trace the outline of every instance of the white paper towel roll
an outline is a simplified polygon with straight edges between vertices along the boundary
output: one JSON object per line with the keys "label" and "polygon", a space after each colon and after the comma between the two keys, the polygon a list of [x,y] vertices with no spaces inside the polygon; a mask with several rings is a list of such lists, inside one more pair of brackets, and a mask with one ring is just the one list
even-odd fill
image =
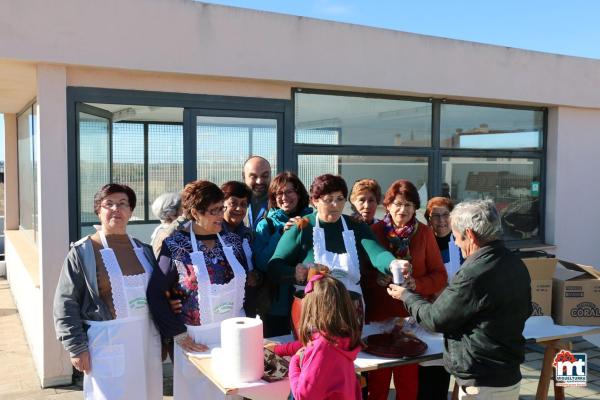
{"label": "white paper towel roll", "polygon": [[264,369],[263,352],[263,335],[262,320],[258,319],[239,317],[225,320],[221,322],[221,348],[213,350],[213,368],[220,378],[222,382],[230,384],[256,381],[262,377]]}

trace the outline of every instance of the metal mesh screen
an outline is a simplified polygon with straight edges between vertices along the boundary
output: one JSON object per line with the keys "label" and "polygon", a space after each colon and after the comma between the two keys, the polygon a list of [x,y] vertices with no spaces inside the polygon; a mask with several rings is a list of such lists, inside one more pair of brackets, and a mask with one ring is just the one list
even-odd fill
{"label": "metal mesh screen", "polygon": [[125,184],[129,186],[135,191],[137,198],[137,205],[132,216],[132,220],[144,220],[144,207],[146,195],[144,188],[144,125],[136,123],[113,123],[113,130],[112,146],[113,156],[112,164],[113,172],[113,182]]}
{"label": "metal mesh screen", "polygon": [[[251,119],[225,118],[211,118],[211,122],[203,122],[199,116],[197,128],[197,173],[198,179],[206,179],[219,185],[230,180],[240,180],[242,175],[242,167],[245,160],[251,155],[259,155],[270,161],[273,172],[277,167],[277,136],[276,121],[270,120],[257,120],[257,124],[261,122],[273,125],[268,127],[262,126],[254,126]],[[222,120],[224,123],[215,123],[214,120]]]}
{"label": "metal mesh screen", "polygon": [[100,187],[109,182],[109,158],[108,145],[109,141],[108,134],[109,131],[108,120],[80,112],[79,127],[79,167],[80,169],[79,180],[81,219],[82,223],[98,222],[98,219],[94,212],[93,201],[94,195]]}
{"label": "metal mesh screen", "polygon": [[[158,196],[166,192],[180,192],[183,187],[183,129],[182,125],[161,124],[150,124],[148,128],[148,189],[149,205],[151,205]],[[152,214],[148,218],[153,219],[156,217]]]}

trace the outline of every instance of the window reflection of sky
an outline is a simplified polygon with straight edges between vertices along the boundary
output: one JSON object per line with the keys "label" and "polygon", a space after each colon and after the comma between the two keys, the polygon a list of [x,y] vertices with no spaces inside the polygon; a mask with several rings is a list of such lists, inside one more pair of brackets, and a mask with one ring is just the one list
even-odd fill
{"label": "window reflection of sky", "polygon": [[460,147],[463,148],[486,149],[493,148],[497,149],[510,148],[537,148],[541,146],[540,141],[540,132],[535,131],[533,132],[492,133],[460,136]]}

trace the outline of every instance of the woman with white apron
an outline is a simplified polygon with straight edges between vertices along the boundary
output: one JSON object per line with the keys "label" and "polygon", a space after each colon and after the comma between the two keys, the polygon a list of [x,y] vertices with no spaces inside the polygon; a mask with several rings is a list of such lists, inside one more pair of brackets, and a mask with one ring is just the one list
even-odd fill
{"label": "woman with white apron", "polygon": [[55,296],[54,313],[57,335],[71,355],[72,366],[84,373],[84,394],[86,399],[162,399],[162,370],[160,336],[150,316],[146,294],[147,285],[155,265],[155,261],[150,247],[141,244],[126,234],[126,227],[136,203],[135,192],[125,185],[110,184],[104,186],[95,196],[95,210],[101,222],[96,233],[81,240],[72,246],[62,270]]}
{"label": "woman with white apron", "polygon": [[162,372],[160,336],[150,317],[146,299],[146,289],[153,269],[144,254],[144,250],[130,238],[135,254],[145,270],[142,274],[124,276],[113,249],[109,248],[104,232],[98,231],[102,241],[103,248],[100,252],[109,277],[113,293],[113,302],[116,313],[116,319],[109,321],[83,321],[89,328],[87,332],[91,362],[91,372],[84,375],[84,393],[86,398],[95,399],[129,399],[133,398],[154,399],[162,399]]}
{"label": "woman with white apron", "polygon": [[345,182],[341,176],[326,174],[315,178],[310,189],[311,200],[317,212],[310,214],[294,227],[283,234],[268,265],[269,277],[276,285],[281,282],[301,284],[306,281],[308,264],[313,263],[325,265],[334,277],[342,281],[350,292],[362,294],[360,283],[361,275],[359,252],[367,256],[375,268],[383,273],[390,274],[389,266],[395,259],[392,254],[380,246],[367,224],[343,215],[342,213],[347,200],[348,190]]}
{"label": "woman with white apron", "polygon": [[[182,194],[183,215],[191,221],[182,229],[177,230],[164,240],[159,259],[160,272],[153,275],[148,291],[150,307],[163,336],[173,337],[175,341],[174,380],[174,400],[226,398],[203,374],[188,360],[186,353],[208,350],[206,346],[219,340],[220,322],[228,318],[242,316],[247,272],[242,239],[234,233],[220,233],[223,216],[223,194],[217,186],[207,181],[196,181],[186,185]],[[172,298],[181,299],[182,311],[178,316],[171,309],[164,292]]]}

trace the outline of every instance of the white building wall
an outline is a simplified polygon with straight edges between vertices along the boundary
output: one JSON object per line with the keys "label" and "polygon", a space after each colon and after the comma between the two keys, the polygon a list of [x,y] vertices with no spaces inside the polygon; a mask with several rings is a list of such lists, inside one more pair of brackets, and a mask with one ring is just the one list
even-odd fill
{"label": "white building wall", "polygon": [[557,257],[594,266],[600,269],[600,251],[598,247],[598,235],[597,228],[600,223],[600,208],[598,204],[600,197],[600,180],[597,175],[600,170],[600,109],[588,109],[565,107],[557,107],[550,110],[549,117],[547,172],[548,181],[546,218],[548,242],[557,244]]}
{"label": "white building wall", "polygon": [[208,4],[187,0],[104,0],[100,2],[69,0],[25,0],[2,4],[0,25],[9,35],[10,40],[0,37],[0,58],[25,61],[219,77],[287,82],[302,86],[350,88],[357,91],[373,91],[549,105],[563,105],[600,108],[599,60],[563,56],[321,20]]}

